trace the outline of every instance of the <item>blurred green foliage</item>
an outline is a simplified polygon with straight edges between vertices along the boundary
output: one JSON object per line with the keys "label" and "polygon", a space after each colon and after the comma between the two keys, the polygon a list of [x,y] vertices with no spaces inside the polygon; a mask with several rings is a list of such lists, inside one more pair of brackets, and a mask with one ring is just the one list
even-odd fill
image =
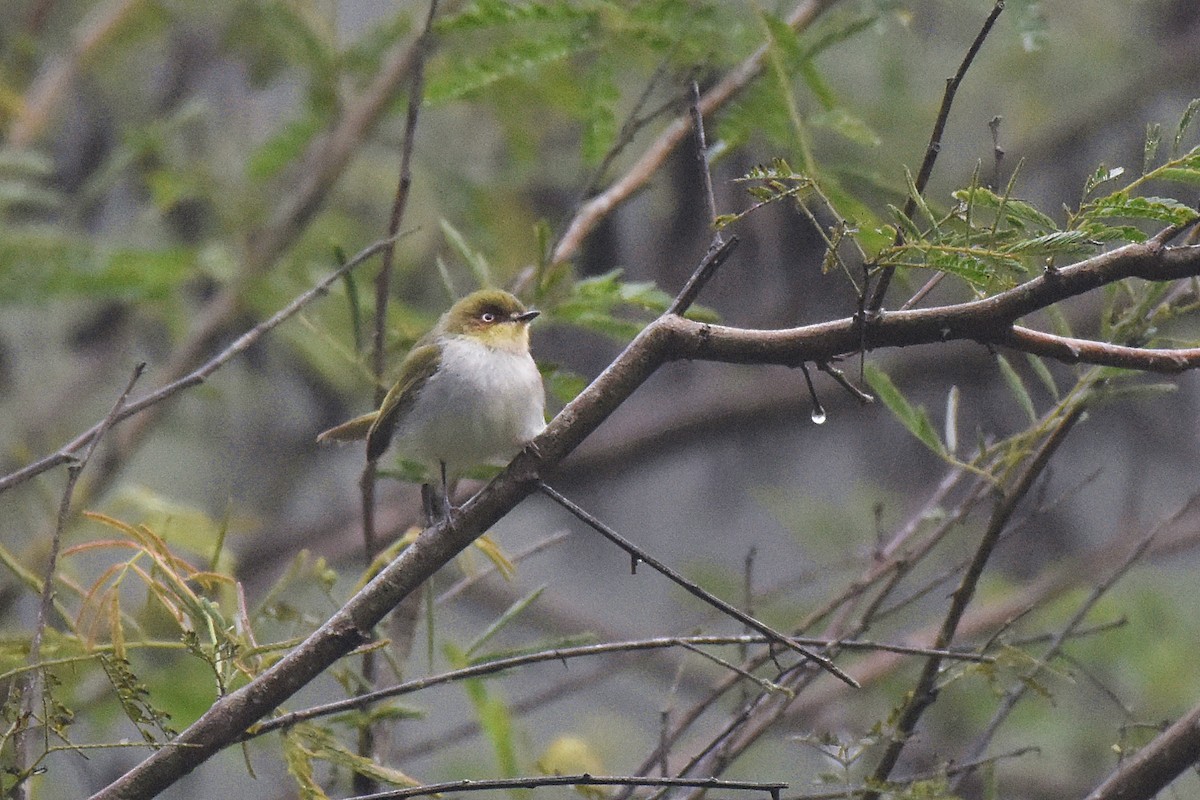
{"label": "blurred green foliage", "polygon": [[[669,120],[686,112],[685,85],[694,77],[705,90],[761,51],[764,71],[709,120],[710,156],[734,186],[717,227],[739,233],[781,206],[812,224],[827,247],[823,270],[859,292],[864,269],[898,268],[913,281],[944,273],[956,297],[985,297],[1046,269],[1196,218],[1191,193],[1200,180],[1192,101],[1177,120],[1151,124],[1125,167],[1088,164],[1086,175],[1048,202],[1029,186],[1042,178],[1033,167],[993,164],[984,118],[1008,108],[1005,135],[1020,142],[1053,137],[1085,100],[1110,89],[1095,75],[1122,75],[1157,43],[1136,26],[1166,4],[1011,2],[946,138],[943,167],[925,193],[913,184],[941,85],[990,2],[837,2],[797,36],[785,5],[708,0],[446,2],[435,20],[416,141],[412,197],[402,227],[387,320],[389,363],[395,364],[453,296],[487,282],[514,287],[545,312],[544,323],[620,345],[669,306],[675,286],[667,262],[682,244],[661,235],[661,265],[627,264],[605,249],[599,264],[551,263],[553,247],[582,201],[626,171]],[[405,3],[372,15],[335,2],[28,2],[10,2],[0,45],[0,248],[0,394],[9,459],[21,462],[94,422],[131,353],[151,353],[158,365],[203,331],[212,298],[228,295],[237,312],[211,339],[226,341],[280,308],[384,232],[395,191],[409,82],[387,86],[375,119],[344,143],[335,139],[421,29],[425,8]],[[203,445],[227,436],[239,412],[247,417],[237,435],[293,446],[247,457],[259,472],[288,473],[301,441],[311,444],[315,407],[362,407],[375,385],[367,351],[375,301],[369,271],[361,271],[249,354],[242,384],[210,386],[179,415],[195,436],[183,447],[170,437],[131,471],[82,501],[104,514],[72,519],[57,579],[59,611],[42,645],[47,723],[65,750],[86,736],[108,743],[132,731],[157,743],[264,669],[329,615],[357,579],[302,551],[253,598],[234,582],[249,568],[230,540],[259,526],[283,528],[276,507],[206,511],[237,477],[207,476],[209,492],[165,485],[167,473],[227,472]],[[950,465],[986,475],[1000,490],[1051,423],[1129,377],[1109,369],[1055,374],[1039,359],[996,364],[1026,430],[959,431],[952,412],[940,431],[931,413],[874,364],[863,371],[872,391],[915,439]],[[1107,665],[1103,679],[1162,716],[1195,699],[1195,680],[1186,680],[1189,604],[1162,595],[1144,575],[1095,611],[1097,619],[1131,616],[1121,633],[1071,645],[1073,659]],[[401,786],[413,779],[356,752],[346,743],[369,723],[414,712],[387,706],[289,730],[277,751],[303,797],[320,797],[350,771]],[[58,485],[39,486],[6,512],[0,555],[12,597],[37,597]],[[1163,294],[1126,286],[1108,292],[1099,329],[1107,341],[1161,343],[1192,308],[1157,305]],[[848,510],[793,499],[776,487],[757,496],[791,530],[818,529],[827,550],[877,521],[873,487]],[[509,703],[488,678],[466,684],[467,700],[505,776],[534,763]],[[991,672],[974,667],[955,670],[936,724],[984,723],[995,695],[1029,664],[1015,656]],[[1084,762],[1099,738],[1050,704],[1070,675],[1054,674],[1005,734],[1011,738],[1072,737]],[[880,721],[844,739],[816,739],[837,766],[830,782],[857,780],[859,759],[886,738],[886,711],[910,684],[891,677],[861,717]],[[464,667],[512,650],[475,651],[531,610],[539,590],[498,615],[473,645],[446,639],[439,651],[446,667]],[[0,665],[10,684],[27,672],[29,624],[7,600]],[[572,364],[542,360],[548,389],[561,404],[587,383]],[[702,581],[739,600],[739,576],[699,559]],[[670,203],[647,201],[640,233],[655,238],[671,218]],[[781,627],[797,617],[797,594],[768,598]],[[939,778],[913,782],[905,796],[948,796]],[[1074,608],[1069,597],[1037,615],[1044,629]],[[108,334],[117,343],[105,361],[88,356]],[[346,667],[338,689],[360,691],[362,677]],[[1047,74],[1073,88],[1030,91]],[[402,462],[383,471],[386,478],[417,478]],[[255,414],[234,403],[234,394],[262,400]],[[127,320],[134,333],[112,334],[110,319]],[[691,316],[716,322],[717,311],[697,305]],[[973,433],[983,443],[971,461],[964,443]],[[1061,314],[1051,321],[1066,335],[1072,324]],[[19,697],[3,708],[15,725]]]}

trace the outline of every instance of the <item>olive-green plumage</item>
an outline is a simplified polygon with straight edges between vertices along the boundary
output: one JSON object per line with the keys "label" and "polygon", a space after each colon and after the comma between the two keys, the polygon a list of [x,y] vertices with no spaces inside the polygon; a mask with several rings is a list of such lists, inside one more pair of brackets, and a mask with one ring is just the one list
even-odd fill
{"label": "olive-green plumage", "polygon": [[544,428],[544,392],[539,374],[529,351],[528,323],[538,315],[509,293],[498,290],[480,290],[455,303],[431,331],[418,341],[399,367],[397,380],[385,397],[379,409],[327,430],[318,437],[319,441],[346,441],[367,438],[367,457],[373,461],[382,455],[395,437],[404,456],[454,474],[470,466],[507,460]]}

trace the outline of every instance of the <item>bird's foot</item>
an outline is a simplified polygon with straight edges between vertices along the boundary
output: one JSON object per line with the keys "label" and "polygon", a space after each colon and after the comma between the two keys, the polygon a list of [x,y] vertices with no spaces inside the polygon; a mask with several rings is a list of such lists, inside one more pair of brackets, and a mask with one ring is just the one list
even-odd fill
{"label": "bird's foot", "polygon": [[433,484],[422,484],[422,504],[427,527],[432,527],[443,521],[452,526],[456,524],[459,508],[453,505],[449,491],[439,491]]}

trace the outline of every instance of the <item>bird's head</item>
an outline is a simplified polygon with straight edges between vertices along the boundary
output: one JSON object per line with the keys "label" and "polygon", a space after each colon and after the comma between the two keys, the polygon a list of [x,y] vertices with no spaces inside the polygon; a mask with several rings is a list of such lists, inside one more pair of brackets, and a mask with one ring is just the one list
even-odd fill
{"label": "bird's head", "polygon": [[516,352],[527,352],[529,348],[528,324],[541,312],[527,309],[513,294],[500,290],[487,289],[476,291],[456,302],[442,318],[438,326],[443,336],[463,336],[476,339],[489,347]]}

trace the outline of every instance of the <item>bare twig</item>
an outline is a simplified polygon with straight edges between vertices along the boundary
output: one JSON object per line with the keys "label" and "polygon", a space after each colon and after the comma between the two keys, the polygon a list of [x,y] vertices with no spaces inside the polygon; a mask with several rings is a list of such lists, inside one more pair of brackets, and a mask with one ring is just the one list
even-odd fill
{"label": "bare twig", "polygon": [[[551,263],[565,262],[574,256],[587,236],[598,223],[645,185],[692,129],[690,113],[675,118],[624,175],[581,207],[567,226],[552,252]],[[709,115],[726,104],[762,72],[768,49],[764,44],[731,70],[701,97],[697,106],[701,115]],[[787,24],[795,31],[806,29],[824,11],[836,4],[839,0],[802,0],[787,18]]]}
{"label": "bare twig", "polygon": [[[160,749],[97,795],[97,799],[153,796],[215,753],[359,644],[383,615],[540,485],[539,475],[554,468],[663,364],[672,359],[699,358],[728,362],[789,364],[826,360],[856,349],[861,331],[853,318],[783,331],[753,331],[702,324],[669,313],[647,326],[596,380],[557,415],[544,432],[500,474],[462,507],[453,525],[445,522],[421,535],[311,636],[248,685],[221,698],[175,740],[183,746]],[[1200,274],[1200,247],[1155,247],[1144,243],[1125,246],[1058,270],[1050,280],[1044,274],[1006,292],[979,301],[938,308],[889,313],[872,324],[867,337],[872,346],[900,346],[958,338],[986,341],[1002,337],[1015,319],[1069,297],[1127,277],[1141,277],[1158,281]]]}
{"label": "bare twig", "polygon": [[[703,113],[700,108],[700,93],[697,81],[691,80],[689,87],[689,114],[691,118],[697,171],[700,176],[703,189],[708,226],[716,225],[717,211],[710,166],[708,160],[708,150],[703,119]],[[720,230],[714,230],[713,248],[722,242]]]}
{"label": "bare twig", "polygon": [[[716,228],[705,256],[669,308],[668,314],[684,314],[738,243],[737,237],[733,235],[727,243]],[[704,192],[708,226],[714,225],[717,213],[710,169],[707,158],[707,146],[700,103],[698,84],[693,80],[690,85],[691,100],[689,108],[696,150],[695,157]]]}
{"label": "bare twig", "polygon": [[[1131,549],[1128,555],[1109,575],[1099,582],[1056,636],[1037,664],[1005,694],[984,731],[972,748],[967,760],[974,760],[982,758],[1002,723],[1006,720],[1018,703],[1027,693],[1032,683],[1057,656],[1066,642],[1076,633],[1089,612],[1131,568],[1143,558],[1161,531],[1178,521],[1200,501],[1200,495],[1193,495],[1176,513],[1156,526]],[[970,772],[964,772],[952,783],[951,790],[955,792]]]}
{"label": "bare twig", "polygon": [[21,696],[23,724],[19,721],[17,730],[21,734],[13,749],[19,762],[13,765],[18,774],[17,783],[22,794],[28,789],[20,762],[30,763],[28,747],[32,742],[24,726],[34,719],[34,707],[39,699],[44,700],[45,687],[41,670],[35,669],[41,660],[41,644],[53,606],[55,576],[62,541],[69,518],[72,501],[78,479],[90,460],[103,436],[116,421],[134,386],[145,370],[146,362],[138,362],[124,389],[98,427],[95,435],[76,461],[68,466],[66,483],[61,499],[42,586],[40,601],[29,648],[27,663],[34,668],[21,679],[14,681],[10,688],[15,696]]}
{"label": "bare twig", "polygon": [[487,780],[461,780],[382,792],[370,795],[355,797],[347,800],[400,800],[404,798],[427,796],[449,792],[491,791],[505,789],[535,788],[551,786],[621,786],[644,787],[693,787],[731,791],[750,791],[767,793],[775,800],[788,784],[742,781],[726,781],[713,778],[705,779],[690,779],[614,776],[594,776],[585,773],[576,775],[541,776]]}
{"label": "bare twig", "polygon": [[849,685],[858,688],[858,683],[827,658],[798,644],[793,638],[786,636],[708,592],[622,537],[597,518],[543,482],[538,487],[540,491],[589,526],[604,536],[631,556],[635,563],[644,563],[687,591],[732,618],[816,663],[823,669]]}
{"label": "bare twig", "polygon": [[[942,101],[925,154],[924,159],[915,180],[916,193],[923,194],[941,148],[942,138],[957,90],[1005,5],[1003,0],[996,0],[994,6],[961,62],[956,74],[947,79]],[[869,313],[880,310],[895,269],[891,266],[883,267],[865,310]],[[909,196],[901,213],[910,219],[916,211],[917,197]],[[900,245],[904,239],[898,229],[894,246]]]}
{"label": "bare twig", "polygon": [[1200,761],[1200,706],[1199,704],[1122,764],[1100,785],[1087,796],[1087,800],[1150,800],[1177,777]]}
{"label": "bare twig", "polygon": [[[739,646],[771,644],[773,639],[762,635],[738,635],[734,636],[687,636],[611,642],[552,649],[494,660],[447,672],[408,681],[365,694],[278,716],[253,728],[241,736],[242,740],[247,740],[309,720],[357,709],[383,700],[410,694],[443,684],[500,673],[527,665],[548,662],[565,662],[573,659],[680,647],[691,650],[699,646]],[[938,656],[951,660],[979,663],[992,663],[994,657],[970,652],[940,650],[874,641],[849,641],[837,643],[846,650],[891,652],[916,656]],[[814,647],[824,647],[833,644],[828,640],[809,637],[792,637],[799,643]]]}
{"label": "bare twig", "polygon": [[732,236],[727,240],[721,243],[714,249],[710,249],[673,302],[668,310],[669,314],[684,314],[707,283],[732,252],[739,242],[738,237]]}
{"label": "bare twig", "polygon": [[[1083,412],[1083,406],[1075,406],[1060,420],[1039,447],[1017,479],[998,502],[974,555],[952,597],[950,606],[936,638],[934,647],[945,648],[952,642],[996,543],[1018,505],[1022,501]],[[886,784],[918,722],[935,698],[935,685],[942,663],[940,658],[932,657],[927,660],[915,686],[899,715],[892,737],[872,774],[871,784],[879,787]],[[868,800],[877,800],[879,791],[872,791],[863,796]]]}
{"label": "bare twig", "polygon": [[[438,4],[437,0],[430,0],[424,27],[412,49],[411,78],[398,180],[387,229],[388,246],[383,250],[380,267],[375,280],[375,313],[372,343],[372,372],[375,380],[374,407],[380,407],[386,394],[385,367],[387,328],[387,312],[395,252],[395,241],[401,227],[410,193],[412,178],[411,166],[418,120],[423,99],[425,63],[428,55]],[[363,549],[366,563],[371,563],[379,553],[379,540],[376,529],[376,461],[368,457],[364,465],[360,483],[363,530]],[[372,726],[364,725],[359,732],[359,755],[370,759],[374,757],[374,732]],[[362,677],[367,686],[376,685],[376,652],[370,650],[362,655]],[[356,772],[353,779],[355,791],[361,795],[373,791],[378,784],[369,776]],[[417,614],[414,608],[413,613],[400,617],[408,622],[407,629],[396,632],[396,638],[411,640],[411,633]],[[419,596],[414,594],[410,601],[416,603]]]}
{"label": "bare twig", "polygon": [[[344,275],[381,251],[389,242],[384,240],[370,245],[313,287],[303,293],[271,317],[248,330],[227,347],[191,372],[176,380],[133,402],[123,405],[110,424],[115,424],[137,414],[170,398],[179,392],[202,383],[227,362],[250,347],[264,335],[294,315],[315,298],[323,294]],[[55,467],[76,460],[75,454],[95,440],[106,424],[102,420],[55,452],[7,475],[0,479],[0,493]]]}

